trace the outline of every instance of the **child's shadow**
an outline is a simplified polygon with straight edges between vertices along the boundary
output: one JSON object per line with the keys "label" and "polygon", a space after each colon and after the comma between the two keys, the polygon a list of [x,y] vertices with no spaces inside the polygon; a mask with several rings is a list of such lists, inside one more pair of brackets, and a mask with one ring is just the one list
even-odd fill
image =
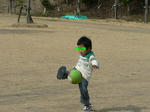
{"label": "child's shadow", "polygon": [[123,111],[136,112],[141,112],[142,109],[146,109],[146,107],[138,107],[131,105],[130,105],[126,107],[116,107],[104,109],[94,111],[97,112],[117,112],[115,111],[119,112],[125,110]]}

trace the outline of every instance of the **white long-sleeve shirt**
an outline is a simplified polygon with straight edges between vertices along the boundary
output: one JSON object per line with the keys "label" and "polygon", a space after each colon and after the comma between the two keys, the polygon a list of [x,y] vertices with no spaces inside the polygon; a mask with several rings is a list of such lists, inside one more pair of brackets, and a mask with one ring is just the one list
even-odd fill
{"label": "white long-sleeve shirt", "polygon": [[91,52],[84,56],[80,55],[76,66],[74,67],[82,73],[82,77],[86,79],[88,81],[90,78],[92,74],[93,69],[92,66],[95,65],[98,67],[99,67],[99,64],[95,57],[93,52],[91,50]]}

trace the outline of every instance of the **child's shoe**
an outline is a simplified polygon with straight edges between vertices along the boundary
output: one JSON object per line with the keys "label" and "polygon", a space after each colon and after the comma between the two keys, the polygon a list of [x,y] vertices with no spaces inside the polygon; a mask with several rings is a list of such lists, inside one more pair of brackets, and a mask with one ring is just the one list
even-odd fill
{"label": "child's shoe", "polygon": [[83,109],[81,110],[85,111],[89,111],[92,110],[92,105],[91,104],[89,105],[85,105]]}

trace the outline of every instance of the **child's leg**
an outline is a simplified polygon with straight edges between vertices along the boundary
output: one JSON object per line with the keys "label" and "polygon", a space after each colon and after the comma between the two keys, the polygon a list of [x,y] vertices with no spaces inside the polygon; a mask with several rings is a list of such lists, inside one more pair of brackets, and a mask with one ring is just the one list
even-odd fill
{"label": "child's leg", "polygon": [[87,80],[83,78],[81,83],[79,83],[80,94],[81,94],[80,98],[80,102],[85,105],[90,105],[90,101],[89,103],[90,97],[89,96],[87,86],[88,88],[88,81]]}

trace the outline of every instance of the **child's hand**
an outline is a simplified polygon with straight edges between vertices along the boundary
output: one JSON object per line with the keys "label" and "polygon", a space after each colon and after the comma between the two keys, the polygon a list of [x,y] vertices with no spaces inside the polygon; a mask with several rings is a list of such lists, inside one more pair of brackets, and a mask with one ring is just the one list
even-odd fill
{"label": "child's hand", "polygon": [[99,69],[99,67],[95,65],[93,65],[92,68],[97,69]]}

